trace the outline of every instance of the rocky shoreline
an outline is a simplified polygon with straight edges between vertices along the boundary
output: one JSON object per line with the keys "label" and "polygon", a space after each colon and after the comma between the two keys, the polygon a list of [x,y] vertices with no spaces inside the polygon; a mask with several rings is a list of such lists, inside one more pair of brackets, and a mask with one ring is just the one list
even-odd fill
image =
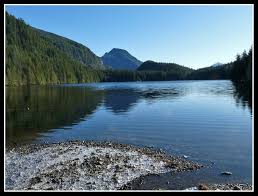
{"label": "rocky shoreline", "polygon": [[154,177],[154,175],[157,179],[158,180],[162,180],[158,177],[163,174],[147,174],[149,175],[138,177],[140,178],[135,179],[127,184],[120,188],[120,190],[153,190],[168,191],[172,190],[191,191],[252,191],[253,189],[252,185],[247,183],[223,183],[219,184],[215,183],[196,183],[196,185],[192,187],[190,185],[187,189],[187,185],[180,186],[175,189],[173,188],[174,189],[169,188],[169,181],[166,182],[167,186],[163,186],[165,185],[161,183],[155,184],[154,183],[152,187],[147,181],[146,183],[146,177],[150,176]]}
{"label": "rocky shoreline", "polygon": [[229,183],[225,184],[199,184],[198,187],[192,187],[185,190],[203,190],[201,191],[210,190],[222,190],[220,191],[228,190],[237,191],[241,190],[245,190],[249,191],[252,190],[252,185],[248,184],[244,183],[246,184],[232,183]]}
{"label": "rocky shoreline", "polygon": [[[167,155],[161,150],[157,150],[147,147],[142,148],[134,146],[123,144],[108,142],[80,141],[72,141],[68,142],[47,144],[34,144],[17,146],[11,149],[7,149],[5,169],[6,190],[137,190],[136,184],[140,184],[144,182],[144,178],[149,175],[158,175],[168,172],[194,171],[203,167],[202,165],[191,161],[182,157],[175,157]],[[249,184],[230,183],[232,184],[199,184],[194,187],[190,187],[182,190],[187,191],[214,191],[219,190],[248,191],[252,190],[252,186]],[[162,188],[156,190],[167,190]]]}
{"label": "rocky shoreline", "polygon": [[200,169],[203,166],[181,157],[173,157],[168,155],[161,151],[154,150],[150,148],[141,148],[129,145],[107,142],[77,141],[69,142],[47,144],[39,144],[25,145],[6,150],[6,190],[121,190],[132,181],[143,176],[151,174],[156,174],[170,172],[176,172]]}

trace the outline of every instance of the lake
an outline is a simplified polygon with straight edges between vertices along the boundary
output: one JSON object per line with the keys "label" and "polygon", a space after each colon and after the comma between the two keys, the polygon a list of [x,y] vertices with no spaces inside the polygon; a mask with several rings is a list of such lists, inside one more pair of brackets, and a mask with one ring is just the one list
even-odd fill
{"label": "lake", "polygon": [[[212,81],[183,81],[149,82],[101,83],[54,85],[46,86],[40,86],[6,87],[6,145],[9,147],[17,144],[66,141],[71,140],[81,140],[110,141],[141,146],[149,146],[157,149],[161,149],[172,155],[185,156],[189,159],[203,163],[206,167],[198,171],[179,174],[165,174],[160,176],[159,186],[165,186],[165,182],[172,180],[168,187],[172,188],[185,180],[190,185],[195,182],[243,182],[252,183],[252,111],[250,107],[250,99],[247,100],[239,95],[231,81],[225,80],[214,80]],[[230,176],[224,176],[219,173],[229,171],[234,174]],[[147,177],[146,184],[153,184],[153,177]]]}

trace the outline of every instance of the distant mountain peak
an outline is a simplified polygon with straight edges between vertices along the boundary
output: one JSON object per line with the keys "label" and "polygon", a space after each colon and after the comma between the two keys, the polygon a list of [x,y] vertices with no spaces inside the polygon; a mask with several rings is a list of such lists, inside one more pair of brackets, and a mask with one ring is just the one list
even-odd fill
{"label": "distant mountain peak", "polygon": [[103,63],[108,66],[112,67],[112,69],[123,70],[136,70],[137,68],[142,62],[133,56],[127,51],[123,49],[117,48],[113,48],[112,50],[104,54],[101,58]]}
{"label": "distant mountain peak", "polygon": [[118,48],[114,48],[109,52],[114,51],[119,51],[128,52],[126,50]]}
{"label": "distant mountain peak", "polygon": [[211,67],[215,67],[223,65],[222,63],[218,62],[216,64],[215,62],[212,66],[211,64]]}

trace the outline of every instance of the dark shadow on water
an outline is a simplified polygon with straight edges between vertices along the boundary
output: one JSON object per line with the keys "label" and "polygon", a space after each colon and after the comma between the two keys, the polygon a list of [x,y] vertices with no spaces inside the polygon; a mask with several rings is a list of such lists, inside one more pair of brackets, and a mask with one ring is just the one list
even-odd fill
{"label": "dark shadow on water", "polygon": [[113,112],[117,114],[120,113],[122,113],[130,111],[134,105],[136,105],[139,100],[140,96],[136,91],[128,89],[123,89],[119,90],[119,89],[117,90],[109,90],[105,92],[105,95],[104,104],[107,109],[107,110],[111,110]]}
{"label": "dark shadow on water", "polygon": [[81,89],[75,88],[63,88],[52,86],[27,86],[22,87],[10,87],[6,88],[6,145],[8,146],[16,143],[20,143],[37,138],[39,133],[45,132],[51,129],[67,126],[79,122],[83,118],[93,113],[103,100],[103,92],[99,91],[95,91],[85,88]]}
{"label": "dark shadow on water", "polygon": [[239,82],[233,81],[232,83],[234,87],[234,96],[236,103],[237,106],[242,106],[240,107],[244,108],[248,107],[250,111],[251,115],[252,113],[252,82],[250,81],[245,81]]}
{"label": "dark shadow on water", "polygon": [[152,89],[144,90],[124,89],[111,89],[113,90],[109,90],[105,91],[105,95],[104,104],[107,109],[115,113],[115,114],[124,113],[129,111],[133,109],[133,105],[134,106],[141,100],[146,100],[148,101],[153,100],[157,101],[159,99],[170,98],[168,99],[172,100],[179,97],[184,95],[183,91],[179,91],[174,89]]}

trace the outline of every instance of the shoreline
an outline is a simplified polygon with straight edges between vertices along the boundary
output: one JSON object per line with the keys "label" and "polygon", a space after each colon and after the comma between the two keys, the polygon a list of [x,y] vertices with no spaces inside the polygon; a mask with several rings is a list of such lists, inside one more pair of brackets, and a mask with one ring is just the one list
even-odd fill
{"label": "shoreline", "polygon": [[[110,142],[80,141],[71,141],[69,142],[34,144],[28,144],[6,149],[6,180],[5,189],[8,190],[144,190],[137,186],[144,182],[145,177],[152,175],[157,177],[161,174],[172,172],[188,172],[200,169],[205,166],[181,157],[177,157],[166,154],[161,150],[156,150],[149,147],[138,147],[130,145]],[[197,185],[196,186],[178,190],[196,191],[201,190],[252,190],[251,184],[211,184]],[[169,190],[160,188],[155,190]]]}
{"label": "shoreline", "polygon": [[9,190],[119,190],[123,186],[135,179],[150,174],[156,174],[170,172],[190,171],[200,169],[202,165],[182,158],[169,156],[163,152],[151,149],[146,147],[144,148],[123,144],[107,142],[79,141],[66,142],[47,144],[35,144],[19,146],[12,149],[7,149],[6,158],[6,189]]}

